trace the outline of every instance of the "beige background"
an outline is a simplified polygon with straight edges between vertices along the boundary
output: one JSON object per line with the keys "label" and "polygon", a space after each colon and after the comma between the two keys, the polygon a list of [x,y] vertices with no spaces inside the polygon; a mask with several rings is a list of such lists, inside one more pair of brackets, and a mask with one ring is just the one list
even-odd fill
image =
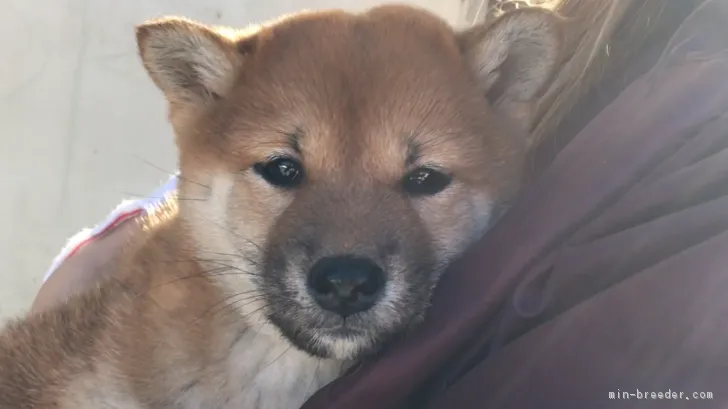
{"label": "beige background", "polygon": [[[0,67],[0,233],[0,321],[27,308],[53,258],[71,234],[98,221],[122,199],[148,194],[175,169],[175,156],[162,98],[144,72],[136,56],[133,26],[143,20],[165,14],[177,14],[211,23],[238,26],[275,17],[304,8],[315,9],[333,7],[363,9],[380,2],[368,0],[50,0],[0,0],[0,47],[3,57]],[[413,0],[418,4],[439,14],[455,24],[463,23],[461,16],[474,7],[466,0]]]}

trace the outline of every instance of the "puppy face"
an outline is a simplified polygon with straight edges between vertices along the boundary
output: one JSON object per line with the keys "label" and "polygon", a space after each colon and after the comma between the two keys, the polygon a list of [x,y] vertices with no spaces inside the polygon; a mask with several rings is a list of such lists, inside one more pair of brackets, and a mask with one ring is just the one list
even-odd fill
{"label": "puppy face", "polygon": [[420,320],[442,268],[487,229],[496,207],[509,199],[519,185],[526,148],[523,130],[528,121],[528,103],[547,80],[555,64],[558,40],[554,18],[545,12],[528,10],[507,15],[492,25],[456,33],[441,20],[421,10],[399,6],[383,6],[358,15],[337,11],[301,14],[242,32],[208,27],[182,19],[169,18],[147,23],[137,29],[139,48],[145,67],[167,98],[180,152],[180,213],[199,256],[231,296],[230,300],[247,320],[263,329],[280,332],[298,347],[314,355],[347,359],[375,350],[384,341]]}

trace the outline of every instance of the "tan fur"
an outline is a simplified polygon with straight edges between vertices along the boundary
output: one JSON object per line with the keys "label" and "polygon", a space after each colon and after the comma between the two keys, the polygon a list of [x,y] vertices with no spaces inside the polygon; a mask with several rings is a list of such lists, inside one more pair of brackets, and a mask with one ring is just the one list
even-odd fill
{"label": "tan fur", "polygon": [[[505,203],[519,188],[526,150],[522,122],[530,121],[528,105],[551,75],[559,51],[558,20],[545,11],[526,10],[508,14],[491,25],[457,33],[439,19],[423,11],[402,6],[384,6],[359,15],[336,11],[300,14],[245,32],[212,28],[183,19],[164,19],[143,24],[137,32],[141,57],[152,78],[170,103],[170,118],[179,146],[181,176],[178,194],[145,220],[146,226],[119,259],[109,263],[112,278],[53,311],[26,317],[9,325],[0,338],[0,407],[44,409],[57,408],[294,408],[390,333],[404,331],[423,314],[427,295],[443,267],[483,233],[492,220],[495,205]],[[378,260],[390,274],[384,297],[366,316],[367,336],[338,338],[321,331],[311,333],[311,355],[280,334],[282,324],[273,318],[285,313],[293,326],[314,308],[299,277],[316,257],[353,252]],[[252,169],[275,154],[298,158],[305,167],[305,183],[295,191],[271,187]],[[402,194],[400,181],[410,170],[426,164],[442,169],[454,177],[451,185],[438,194],[420,199]],[[271,282],[289,291],[271,296]],[[423,266],[422,271],[410,271],[415,264]]]}

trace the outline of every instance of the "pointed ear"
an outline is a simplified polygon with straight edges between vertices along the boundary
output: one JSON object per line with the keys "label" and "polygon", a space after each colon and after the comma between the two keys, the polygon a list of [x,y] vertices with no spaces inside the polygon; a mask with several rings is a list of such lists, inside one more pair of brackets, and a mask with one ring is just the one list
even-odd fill
{"label": "pointed ear", "polygon": [[533,120],[533,110],[536,98],[558,66],[561,49],[561,23],[559,18],[549,11],[537,8],[521,9],[507,13],[495,20],[460,33],[459,40],[464,57],[479,80],[483,92],[491,101],[495,108],[527,128]]}
{"label": "pointed ear", "polygon": [[136,27],[136,35],[139,53],[145,68],[155,83],[162,91],[171,103],[203,103],[224,96],[233,83],[244,58],[244,53],[249,51],[250,40],[236,38],[230,35],[226,35],[221,31],[186,19],[174,17],[168,17],[146,22]]}

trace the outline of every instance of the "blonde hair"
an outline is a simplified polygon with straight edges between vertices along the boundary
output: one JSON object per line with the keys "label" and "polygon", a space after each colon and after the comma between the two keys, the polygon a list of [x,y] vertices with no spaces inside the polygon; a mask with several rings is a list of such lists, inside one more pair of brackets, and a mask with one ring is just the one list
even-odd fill
{"label": "blonde hair", "polygon": [[531,136],[532,141],[539,141],[555,129],[574,106],[603,75],[603,61],[609,58],[609,40],[632,0],[560,0],[552,7],[559,14],[565,17],[567,26],[564,35],[566,53],[564,62],[538,102],[536,107],[537,117],[532,125]]}

